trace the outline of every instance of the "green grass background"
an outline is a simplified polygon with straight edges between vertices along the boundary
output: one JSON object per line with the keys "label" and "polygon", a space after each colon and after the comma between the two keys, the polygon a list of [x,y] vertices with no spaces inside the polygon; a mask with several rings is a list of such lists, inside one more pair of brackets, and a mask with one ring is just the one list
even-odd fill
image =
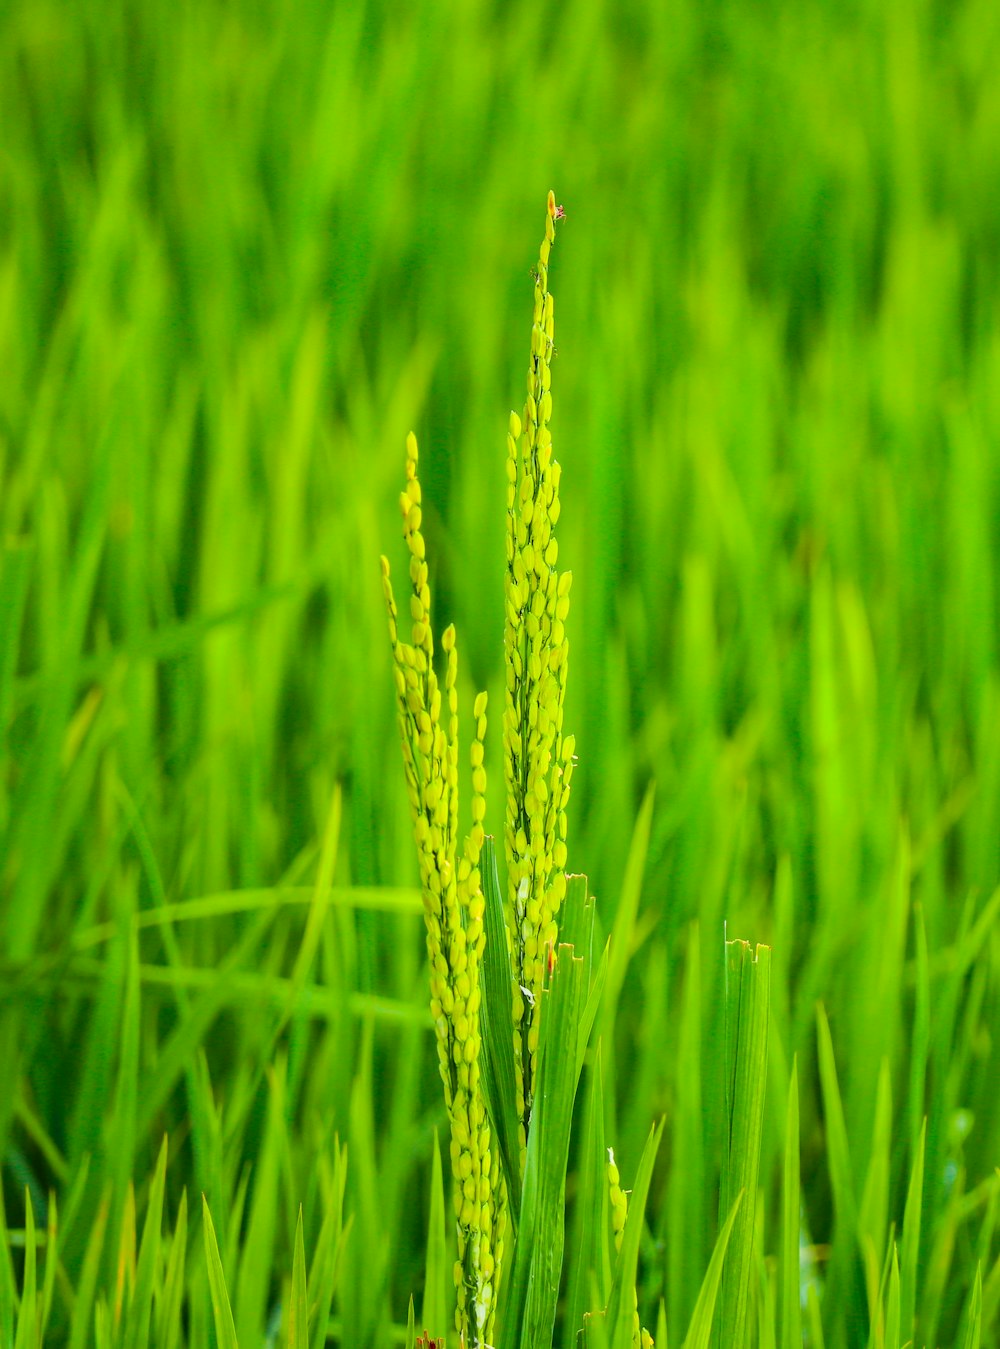
{"label": "green grass background", "polygon": [[[804,1286],[814,1284],[832,1349],[869,1343],[861,1239],[869,1232],[880,1268],[892,1220],[899,1226],[923,1116],[928,1116],[917,1322],[929,1343],[960,1343],[977,1262],[983,1263],[983,1344],[997,1344],[1000,1126],[1000,596],[1000,11],[987,0],[432,3],[32,2],[0,6],[0,1136],[15,1275],[20,1278],[26,1184],[43,1227],[49,1193],[80,1196],[54,1295],[53,1326],[65,1322],[101,1191],[110,1186],[113,1231],[132,1175],[141,1214],[162,1134],[170,1134],[166,1211],[172,1226],[182,1187],[209,1195],[227,1273],[241,1286],[247,1345],[278,1306],[301,1197],[313,1246],[345,1141],[350,1234],[330,1333],[354,1348],[391,1340],[423,1285],[433,1130],[442,1126],[377,555],[402,563],[397,506],[406,431],[419,434],[437,623],[457,622],[463,687],[502,692],[503,461],[507,411],[523,402],[534,259],[549,186],[566,206],[549,276],[556,299],[553,438],[563,471],[560,560],[574,569],[568,720],[581,756],[571,805],[570,866],[586,872],[624,954],[602,1020],[609,1135],[629,1184],[653,1117],[667,1117],[641,1258],[647,1310],[664,1296],[671,1343],[680,1343],[716,1233],[723,931],[773,944],[772,1028],[761,1184],[761,1253],[778,1251],[786,1089],[795,1054],[801,1097]],[[843,1101],[846,1171],[817,1063],[816,1001],[826,1006]],[[498,717],[488,744],[493,829],[503,822]],[[334,885],[327,913],[307,908],[325,840]],[[883,1060],[891,1090],[889,1139],[876,1106]]]}

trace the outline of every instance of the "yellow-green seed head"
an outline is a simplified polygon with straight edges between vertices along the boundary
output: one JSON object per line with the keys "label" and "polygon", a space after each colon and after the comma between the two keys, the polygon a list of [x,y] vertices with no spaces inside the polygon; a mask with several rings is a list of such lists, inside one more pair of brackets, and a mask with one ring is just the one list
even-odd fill
{"label": "yellow-green seed head", "polygon": [[562,728],[567,646],[565,631],[571,578],[557,571],[559,549],[553,530],[559,515],[560,466],[553,458],[549,423],[552,413],[551,375],[554,299],[548,288],[548,268],[557,219],[563,215],[550,192],[534,290],[534,310],[523,420],[512,413],[508,426],[508,507],[505,648],[504,756],[508,803],[505,843],[508,878],[508,921],[512,931],[516,981],[528,991],[522,1011],[530,1025],[518,1052],[517,1073],[525,1100],[524,1124],[530,1112],[541,988],[542,954],[546,940],[554,939],[554,926],[565,887],[565,809],[568,796],[568,774],[550,771],[564,762]]}
{"label": "yellow-green seed head", "polygon": [[381,560],[382,585],[389,621],[403,758],[421,881],[428,959],[431,972],[430,1003],[451,1130],[451,1152],[459,1260],[456,1266],[457,1326],[468,1345],[484,1345],[491,1331],[497,1273],[501,1253],[492,1248],[490,1234],[498,1218],[490,1207],[507,1202],[502,1188],[494,1192],[490,1179],[491,1136],[479,1085],[480,1027],[480,967],[485,944],[483,895],[478,863],[484,839],[486,694],[479,694],[474,705],[475,735],[471,749],[473,827],[458,852],[458,739],[457,652],[453,625],[443,630],[444,700],[435,670],[431,602],[423,537],[418,445],[411,433],[406,446],[406,488],[400,497],[404,537],[410,556],[410,642],[401,641],[388,561]]}

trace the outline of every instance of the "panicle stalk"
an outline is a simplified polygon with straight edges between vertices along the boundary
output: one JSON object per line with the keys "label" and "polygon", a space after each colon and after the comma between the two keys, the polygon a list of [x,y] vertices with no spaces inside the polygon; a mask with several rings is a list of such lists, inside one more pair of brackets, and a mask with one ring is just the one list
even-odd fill
{"label": "panicle stalk", "polygon": [[430,592],[424,540],[416,437],[407,439],[406,487],[399,499],[409,556],[411,640],[401,639],[388,560],[382,557],[383,587],[388,613],[404,766],[419,864],[431,985],[430,1003],[451,1131],[451,1155],[458,1243],[455,1277],[458,1297],[457,1327],[470,1347],[485,1344],[491,1333],[504,1232],[503,1193],[497,1197],[490,1127],[480,1084],[480,967],[485,945],[484,900],[479,867],[484,831],[486,777],[482,751],[486,728],[486,693],[479,693],[475,703],[475,732],[470,751],[472,778],[472,828],[458,855],[458,735],[457,656],[454,626],[446,627],[441,639],[444,673],[443,692],[435,671]]}
{"label": "panicle stalk", "polygon": [[554,351],[554,299],[548,288],[549,258],[561,209],[550,191],[535,280],[531,348],[523,419],[511,413],[507,441],[507,522],[505,592],[505,639],[506,681],[503,729],[507,807],[504,838],[507,869],[507,919],[518,991],[514,996],[515,1054],[522,1167],[537,1064],[540,1004],[547,950],[556,947],[558,912],[566,891],[566,809],[574,762],[575,738],[563,735],[563,712],[568,660],[566,630],[572,574],[557,570],[560,464],[555,460],[549,423],[552,409],[551,362]]}

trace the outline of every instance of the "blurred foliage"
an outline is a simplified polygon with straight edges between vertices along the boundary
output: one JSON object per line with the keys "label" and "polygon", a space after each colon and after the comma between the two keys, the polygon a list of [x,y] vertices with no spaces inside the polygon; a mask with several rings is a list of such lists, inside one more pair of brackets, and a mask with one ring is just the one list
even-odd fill
{"label": "blurred foliage", "polygon": [[[261,1326],[281,1291],[270,1254],[291,1271],[299,1200],[312,1253],[346,1139],[349,1238],[332,1326],[352,1347],[383,1342],[423,1279],[433,1130],[440,1122],[415,895],[415,868],[399,761],[377,557],[392,548],[405,434],[421,435],[437,624],[458,623],[466,684],[502,693],[504,442],[508,410],[520,406],[538,209],[551,185],[568,212],[552,271],[559,331],[552,436],[564,467],[560,559],[575,572],[567,724],[578,740],[570,867],[589,872],[607,928],[630,894],[603,1030],[604,1108],[624,1178],[634,1177],[653,1116],[667,1115],[641,1251],[647,1325],[662,1294],[672,1343],[679,1344],[712,1254],[722,1142],[723,931],[772,944],[769,1088],[761,1156],[761,1261],[779,1251],[787,1084],[798,1055],[803,1323],[814,1347],[820,1314],[830,1349],[867,1342],[872,1278],[891,1291],[890,1222],[899,1238],[919,1155],[924,1220],[898,1267],[901,1318],[917,1286],[918,1343],[963,1343],[979,1296],[983,1344],[996,1344],[1000,865],[1000,323],[1000,10],[983,0],[480,3],[51,3],[0,6],[0,1093],[7,1221],[24,1235],[26,1183],[43,1229],[49,1187],[92,1215],[108,1190],[112,1252],[133,1175],[142,1213],[164,1131],[172,1137],[164,1206],[173,1224],[183,1183],[209,1196],[225,1273],[234,1274],[244,1199],[253,1277],[235,1292],[237,1326]],[[336,896],[308,947],[303,920],[325,847]],[[91,1221],[66,1231],[62,1258],[76,1288]],[[657,803],[638,849],[632,831],[651,780]],[[491,736],[487,768],[500,781],[501,745]],[[67,1323],[57,1280],[52,1326]],[[767,1337],[765,1294],[752,1333]]]}

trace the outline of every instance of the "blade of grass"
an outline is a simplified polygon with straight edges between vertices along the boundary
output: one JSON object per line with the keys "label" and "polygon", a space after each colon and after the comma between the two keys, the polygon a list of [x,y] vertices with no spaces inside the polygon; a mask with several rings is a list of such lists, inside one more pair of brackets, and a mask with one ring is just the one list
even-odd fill
{"label": "blade of grass", "polygon": [[800,1222],[800,1162],[798,1077],[796,1056],[793,1061],[786,1116],[783,1191],[783,1212],[781,1258],[781,1349],[801,1349],[802,1341],[801,1315]]}
{"label": "blade of grass", "polygon": [[176,1225],[171,1243],[161,1295],[158,1299],[156,1322],[157,1349],[175,1349],[179,1342],[184,1291],[187,1236],[187,1193],[185,1188],[181,1194]]}
{"label": "blade of grass", "polygon": [[574,1349],[586,1314],[606,1308],[611,1291],[611,1270],[608,1235],[609,1225],[601,1045],[599,1041],[589,1077],[585,1120],[577,1167],[578,1187],[574,1207],[573,1237],[564,1320],[564,1349]]}
{"label": "blade of grass", "polygon": [[807,1285],[806,1294],[806,1310],[810,1349],[825,1349],[825,1342],[818,1296],[815,1284],[811,1282]]}
{"label": "blade of grass", "polygon": [[866,1292],[856,1254],[858,1247],[858,1209],[852,1163],[841,1094],[829,1026],[823,1004],[817,1005],[818,1062],[825,1129],[826,1153],[833,1195],[835,1221],[832,1248],[825,1287],[829,1290],[829,1305],[837,1306],[846,1320],[860,1323],[865,1314]]}
{"label": "blade of grass", "polygon": [[14,1322],[17,1298],[14,1275],[10,1257],[9,1241],[2,1185],[0,1185],[0,1345],[7,1346],[13,1344],[14,1334]]}
{"label": "blade of grass", "polygon": [[[113,1112],[107,1127],[107,1164],[114,1183],[114,1203],[120,1210],[130,1185],[138,1135],[137,1126],[139,1063],[139,1031],[141,1020],[141,998],[138,971],[138,944],[136,932],[129,922],[135,902],[134,879],[130,879],[122,902],[124,911],[121,916],[127,944],[124,1003],[119,1036],[119,1062]],[[119,1233],[114,1232],[112,1238],[113,1244]],[[112,1222],[116,1216],[112,1209]]]}
{"label": "blade of grass", "polygon": [[111,1329],[117,1342],[120,1336],[124,1316],[135,1285],[136,1245],[136,1225],[134,1184],[129,1180],[126,1193],[123,1214],[120,1225],[115,1278],[115,1291]]}
{"label": "blade of grass", "polygon": [[717,1239],[710,1262],[703,1279],[682,1349],[708,1349],[711,1339],[717,1299],[729,1242],[736,1219],[744,1197],[741,1192],[736,1198]]}
{"label": "blade of grass", "polygon": [[902,1342],[900,1338],[900,1271],[896,1247],[893,1243],[891,1268],[886,1306],[885,1325],[885,1342],[888,1349],[897,1349]]}
{"label": "blade of grass", "polygon": [[343,1211],[346,1182],[346,1148],[341,1148],[338,1139],[334,1139],[332,1175],[329,1192],[325,1197],[325,1212],[309,1278],[309,1286],[315,1298],[312,1316],[314,1327],[312,1349],[323,1349],[327,1339],[327,1329],[333,1297],[336,1290],[345,1244],[350,1233],[351,1219],[344,1223]]}
{"label": "blade of grass", "polygon": [[[764,1257],[762,1245],[758,1240],[756,1251],[757,1283],[757,1349],[777,1349],[776,1310],[776,1295],[773,1275]],[[758,1224],[759,1231],[763,1224]]]}
{"label": "blade of grass", "polygon": [[29,1191],[25,1189],[25,1255],[23,1283],[16,1338],[14,1342],[14,1349],[35,1349],[38,1338],[37,1313],[37,1270],[36,1233],[33,1208]]}
{"label": "blade of grass", "polygon": [[37,1331],[39,1343],[44,1344],[51,1311],[56,1274],[60,1257],[59,1230],[57,1199],[54,1191],[50,1191],[48,1201],[45,1258],[45,1269]]}
{"label": "blade of grass", "polygon": [[650,836],[655,795],[655,783],[649,783],[634,828],[612,928],[609,964],[605,999],[603,1005],[604,1024],[609,1026],[613,1023],[632,950],[632,941],[638,913]]}
{"label": "blade of grass", "polygon": [[827,1138],[827,1153],[835,1207],[838,1219],[852,1238],[857,1229],[857,1208],[844,1114],[828,1021],[822,1004],[817,1004],[817,1015],[819,1068]]}
{"label": "blade of grass", "polygon": [[291,1290],[288,1319],[287,1349],[309,1349],[308,1316],[308,1308],[302,1210],[301,1204],[299,1208],[295,1234]]}
{"label": "blade of grass", "polygon": [[79,1280],[76,1288],[71,1318],[69,1349],[85,1349],[93,1328],[93,1311],[98,1278],[100,1271],[111,1197],[109,1181],[98,1204],[87,1242]]}
{"label": "blade of grass", "polygon": [[161,1237],[163,1204],[167,1159],[167,1139],[163,1139],[149,1195],[147,1210],[139,1252],[134,1289],[129,1305],[124,1340],[124,1349],[146,1349],[149,1337],[149,1329],[155,1279],[158,1273]]}
{"label": "blade of grass", "polygon": [[203,1232],[211,1305],[216,1335],[219,1349],[239,1349],[235,1327],[214,1227],[206,1198],[203,1194]]}
{"label": "blade of grass", "polygon": [[980,1349],[982,1326],[982,1287],[981,1266],[977,1266],[977,1270],[967,1309],[966,1322],[967,1327],[964,1344],[964,1349]]}
{"label": "blade of grass", "polygon": [[869,1155],[869,1163],[858,1216],[858,1240],[870,1239],[877,1259],[881,1261],[885,1246],[889,1198],[891,1127],[892,1120],[891,1083],[888,1059],[883,1057],[879,1073],[872,1140]]}
{"label": "blade of grass", "polygon": [[[914,905],[914,920],[916,955],[915,1003],[911,1043],[908,1099],[910,1148],[916,1150],[918,1135],[925,1133],[925,1094],[927,1066],[930,1052],[930,981],[928,948],[923,906],[918,903]],[[905,1335],[905,1323],[902,1328]]]}
{"label": "blade of grass", "polygon": [[245,1344],[256,1343],[265,1335],[270,1284],[278,1226],[278,1190],[286,1127],[285,1061],[280,1057],[273,1069],[269,1071],[266,1124],[254,1174],[246,1236],[242,1244],[238,1274],[235,1280],[235,1322],[239,1339]]}
{"label": "blade of grass", "polygon": [[766,1084],[767,1042],[769,1015],[770,949],[759,945],[754,952],[747,942],[727,942],[726,1021],[726,1067],[728,1130],[720,1192],[720,1214],[731,1210],[738,1192],[745,1195],[736,1219],[724,1269],[719,1319],[717,1325],[717,1344],[742,1346],[746,1330],[755,1227],[756,1197]]}
{"label": "blade of grass", "polygon": [[694,923],[689,925],[677,1054],[676,1085],[669,1183],[659,1225],[659,1236],[667,1251],[666,1286],[672,1335],[679,1342],[691,1316],[708,1259],[707,1238],[709,1214],[705,1203],[706,1181],[706,1148],[702,1070],[702,968],[699,925]]}
{"label": "blade of grass", "polygon": [[915,1333],[915,1314],[917,1298],[917,1282],[924,1180],[924,1168],[926,1125],[925,1120],[921,1127],[910,1176],[904,1211],[901,1248],[900,1295],[900,1328],[901,1344],[913,1341]]}
{"label": "blade of grass", "polygon": [[[605,943],[593,974],[592,980],[580,1020],[577,1055],[578,1060],[577,1073],[582,1072],[593,1029],[605,990],[611,944],[610,939]],[[574,878],[570,878],[571,887]]]}

